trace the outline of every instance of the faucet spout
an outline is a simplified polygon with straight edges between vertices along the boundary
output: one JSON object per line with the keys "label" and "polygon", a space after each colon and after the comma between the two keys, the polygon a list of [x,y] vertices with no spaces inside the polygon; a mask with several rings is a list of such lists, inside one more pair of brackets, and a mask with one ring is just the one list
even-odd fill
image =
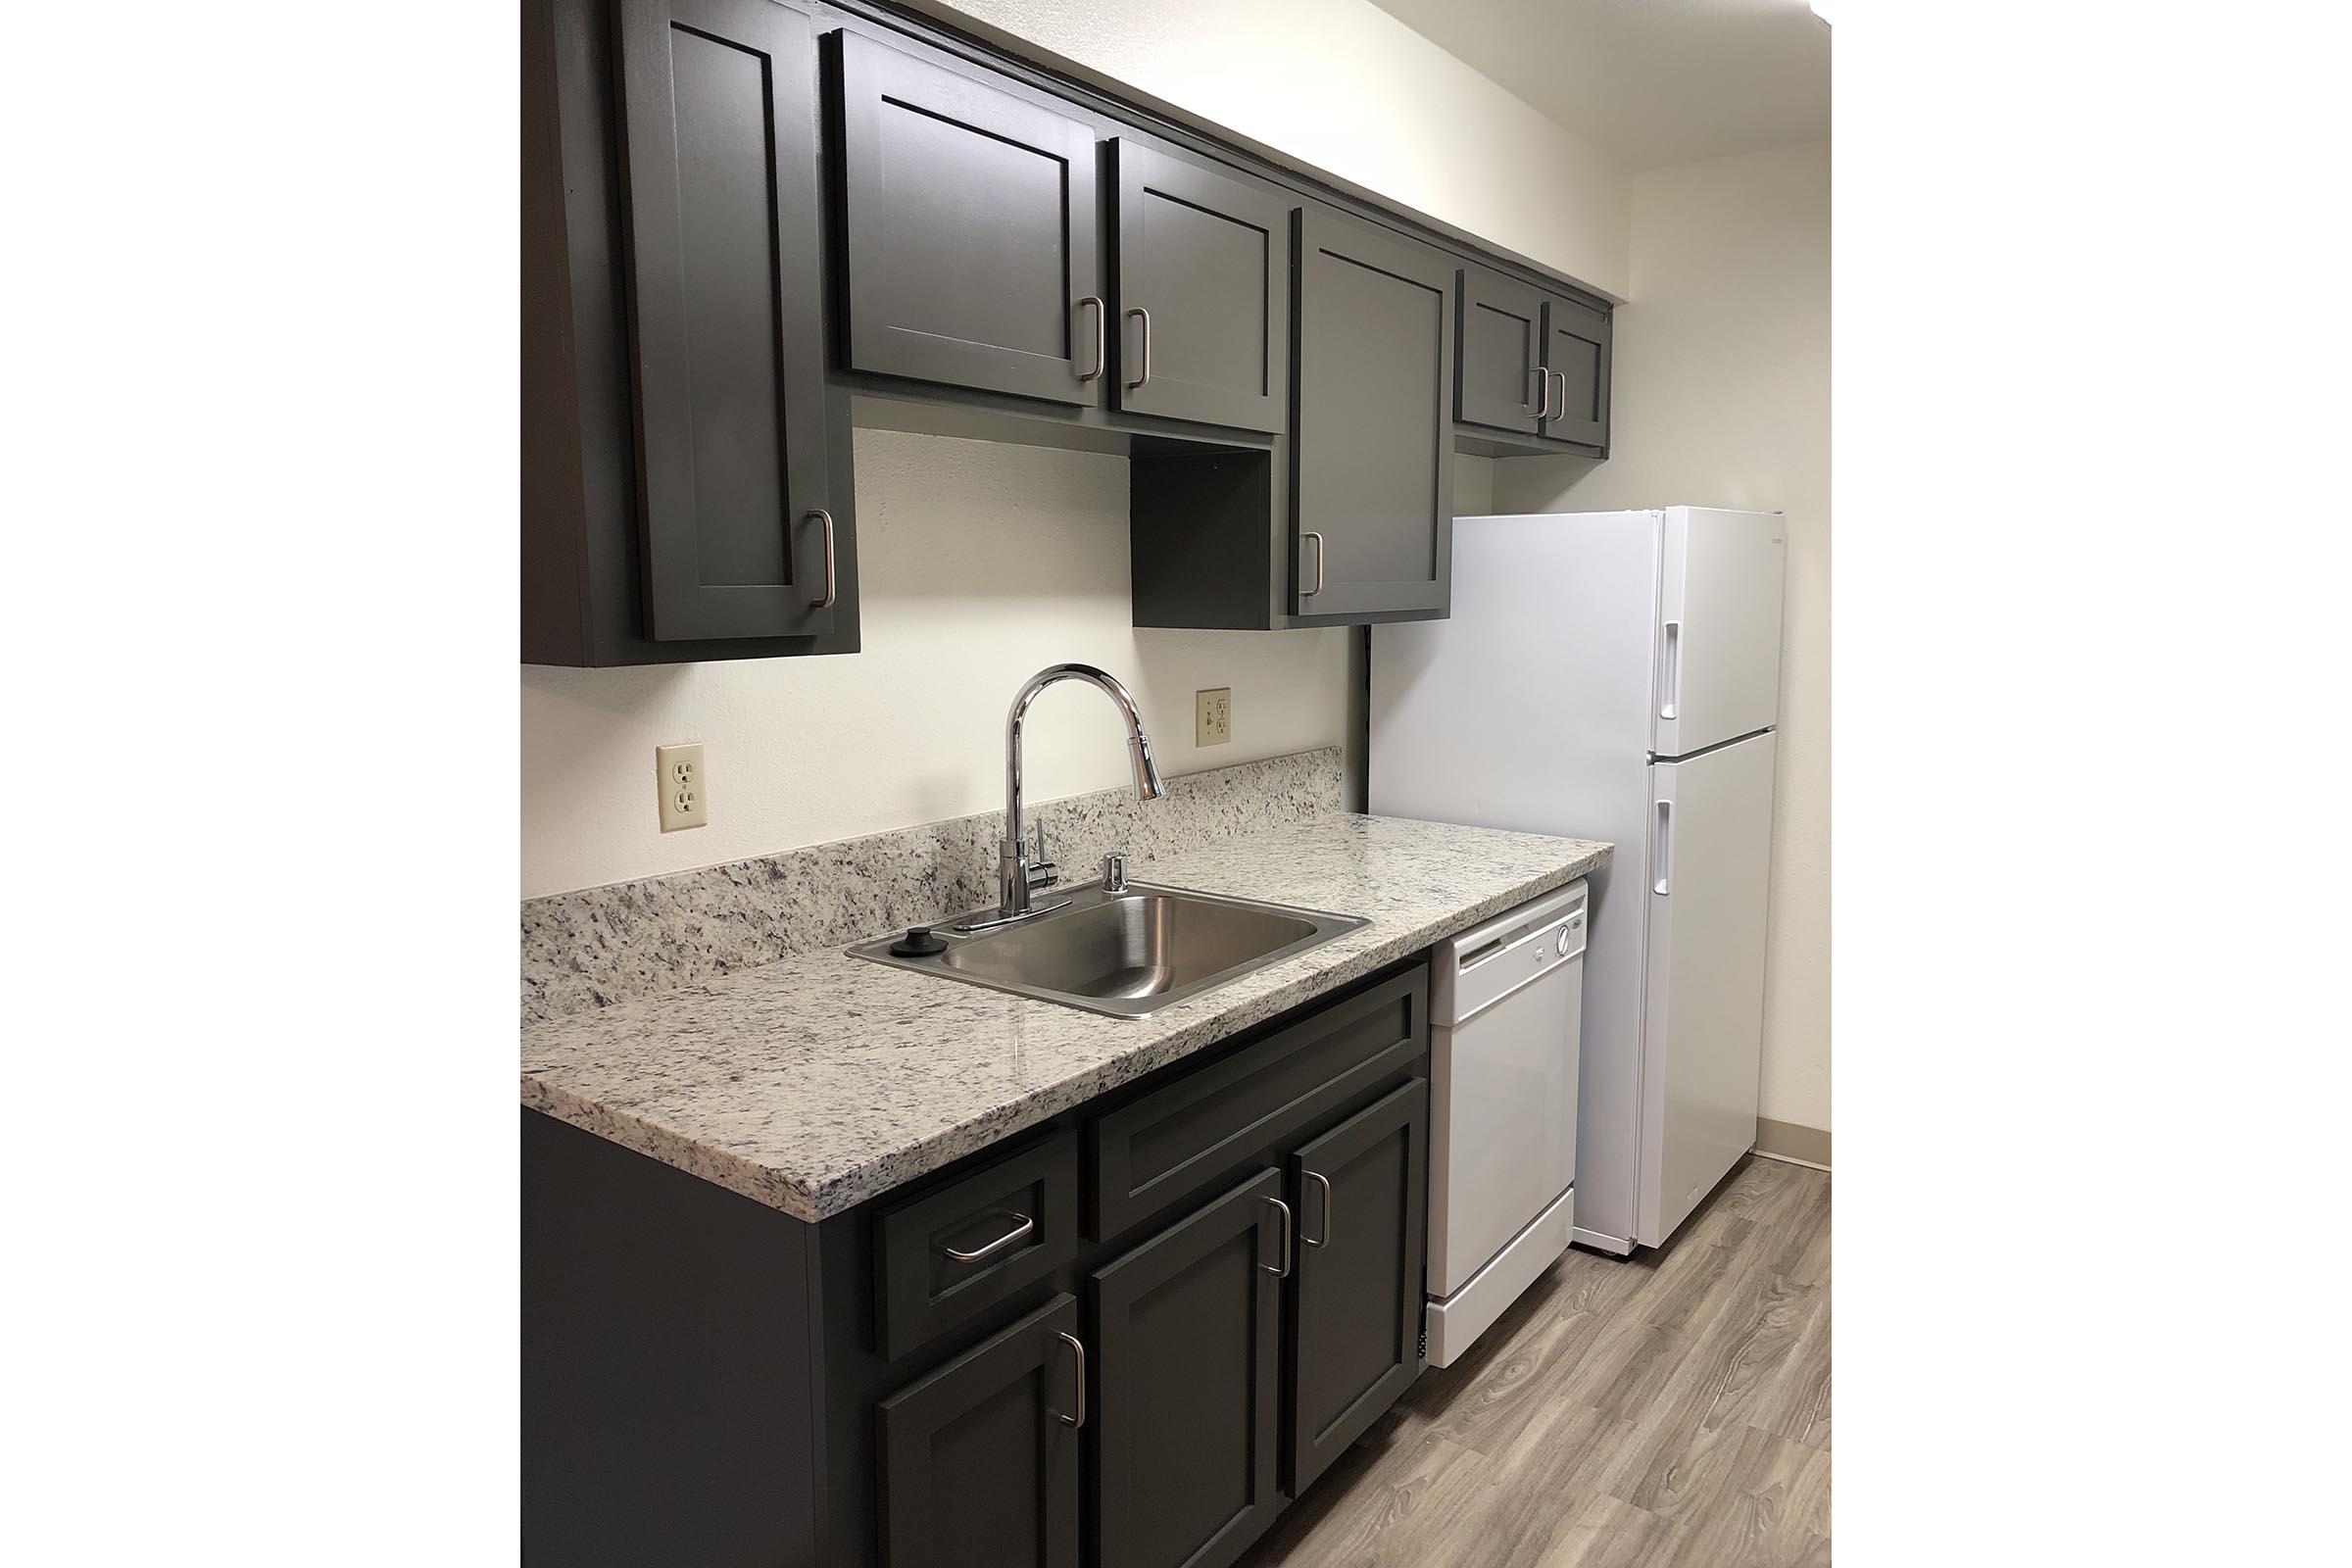
{"label": "faucet spout", "polygon": [[1160,798],[1165,790],[1132,696],[1118,680],[1098,667],[1075,662],[1051,665],[1027,681],[1011,703],[1006,725],[1006,799],[1003,839],[1000,847],[999,918],[1030,913],[1032,892],[1038,886],[1053,886],[1053,866],[1029,859],[1022,832],[1023,782],[1022,769],[1022,732],[1027,709],[1039,694],[1063,680],[1077,680],[1093,685],[1112,701],[1126,725],[1138,800],[1147,802]]}

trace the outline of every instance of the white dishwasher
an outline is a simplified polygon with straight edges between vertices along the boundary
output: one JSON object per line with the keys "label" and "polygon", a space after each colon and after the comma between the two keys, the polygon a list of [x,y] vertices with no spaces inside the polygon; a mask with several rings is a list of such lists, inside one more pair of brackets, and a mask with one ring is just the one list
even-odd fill
{"label": "white dishwasher", "polygon": [[1426,1327],[1430,1364],[1448,1366],[1567,1249],[1571,1233],[1582,995],[1588,893],[1581,880],[1446,941],[1435,949],[1432,1005],[1432,1154]]}

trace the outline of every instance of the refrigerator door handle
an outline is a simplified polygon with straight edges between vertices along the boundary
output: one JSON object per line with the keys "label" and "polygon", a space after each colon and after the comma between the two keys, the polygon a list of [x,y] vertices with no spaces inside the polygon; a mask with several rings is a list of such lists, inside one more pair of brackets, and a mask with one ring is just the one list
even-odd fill
{"label": "refrigerator door handle", "polygon": [[1670,721],[1677,719],[1679,707],[1681,664],[1681,622],[1674,620],[1663,622],[1663,652],[1661,677],[1661,699],[1658,717]]}
{"label": "refrigerator door handle", "polygon": [[1652,861],[1655,873],[1653,892],[1659,895],[1671,895],[1672,808],[1672,801],[1663,799],[1656,802]]}

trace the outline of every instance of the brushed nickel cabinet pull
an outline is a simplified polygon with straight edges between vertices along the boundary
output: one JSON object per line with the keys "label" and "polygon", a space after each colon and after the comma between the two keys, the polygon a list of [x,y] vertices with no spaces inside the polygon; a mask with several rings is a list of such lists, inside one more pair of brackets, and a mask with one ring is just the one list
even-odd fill
{"label": "brushed nickel cabinet pull", "polygon": [[1320,593],[1324,588],[1326,550],[1324,537],[1319,531],[1305,530],[1300,535],[1301,539],[1312,539],[1315,543],[1315,564],[1314,587],[1301,589],[1301,597],[1309,597]]}
{"label": "brushed nickel cabinet pull", "polygon": [[1148,309],[1139,307],[1127,312],[1128,317],[1140,319],[1142,325],[1140,367],[1138,378],[1125,384],[1130,390],[1139,389],[1149,382],[1152,372],[1152,322]]}
{"label": "brushed nickel cabinet pull", "polygon": [[1322,1233],[1320,1237],[1306,1237],[1302,1230],[1300,1240],[1305,1246],[1320,1248],[1329,1244],[1333,1225],[1333,1197],[1331,1183],[1325,1175],[1311,1170],[1302,1170],[1302,1180],[1315,1182],[1320,1186],[1323,1197],[1323,1210]]}
{"label": "brushed nickel cabinet pull", "polygon": [[1090,295],[1077,300],[1077,307],[1082,308],[1092,304],[1095,310],[1095,361],[1093,369],[1081,373],[1077,378],[1082,382],[1090,381],[1102,375],[1106,367],[1106,307],[1102,297]]}
{"label": "brushed nickel cabinet pull", "polygon": [[1083,1428],[1087,1419],[1086,1387],[1086,1352],[1083,1344],[1072,1335],[1062,1331],[1056,1337],[1073,1351],[1076,1389],[1076,1414],[1064,1416],[1055,1411],[1056,1418],[1073,1429]]}
{"label": "brushed nickel cabinet pull", "polygon": [[1294,1232],[1292,1210],[1281,1199],[1269,1198],[1263,1200],[1277,1210],[1282,1220],[1280,1249],[1281,1260],[1279,1267],[1260,1263],[1260,1267],[1280,1278],[1287,1278],[1291,1274]]}
{"label": "brushed nickel cabinet pull", "polygon": [[835,528],[834,520],[829,512],[823,509],[816,509],[805,514],[820,521],[823,529],[824,594],[812,603],[815,609],[831,609],[837,602],[837,562]]}
{"label": "brushed nickel cabinet pull", "polygon": [[1540,424],[1550,417],[1550,371],[1540,366],[1532,371],[1539,381],[1539,401],[1535,416]]}

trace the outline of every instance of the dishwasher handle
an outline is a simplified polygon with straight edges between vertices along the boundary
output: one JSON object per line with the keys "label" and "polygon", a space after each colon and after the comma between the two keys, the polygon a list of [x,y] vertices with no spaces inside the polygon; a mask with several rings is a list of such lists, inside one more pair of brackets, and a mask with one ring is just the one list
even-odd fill
{"label": "dishwasher handle", "polygon": [[1505,946],[1495,943],[1465,957],[1450,976],[1441,1006],[1433,1007],[1433,1023],[1459,1027],[1531,986],[1581,967],[1586,945],[1586,908],[1581,903]]}

